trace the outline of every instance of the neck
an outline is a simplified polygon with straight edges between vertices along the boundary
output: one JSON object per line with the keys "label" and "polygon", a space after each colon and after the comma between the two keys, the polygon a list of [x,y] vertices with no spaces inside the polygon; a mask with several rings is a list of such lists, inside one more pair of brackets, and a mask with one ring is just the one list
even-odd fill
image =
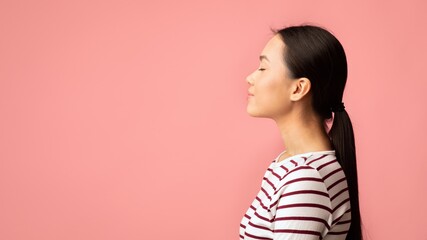
{"label": "neck", "polygon": [[277,125],[280,131],[286,150],[289,155],[294,155],[308,152],[317,151],[324,151],[333,149],[330,141],[322,122],[318,119],[312,115],[295,114],[292,116],[287,116],[287,118],[275,119]]}

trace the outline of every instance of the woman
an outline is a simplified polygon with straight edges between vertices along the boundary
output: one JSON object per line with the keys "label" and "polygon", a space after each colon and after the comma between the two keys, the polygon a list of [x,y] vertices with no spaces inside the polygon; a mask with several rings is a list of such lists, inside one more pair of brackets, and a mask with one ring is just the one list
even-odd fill
{"label": "woman", "polygon": [[[317,239],[329,240],[334,239],[362,239],[358,197],[357,171],[353,130],[351,122],[342,102],[343,93],[347,77],[347,65],[345,53],[341,44],[331,33],[317,26],[304,25],[285,28],[277,31],[264,48],[260,56],[260,67],[246,78],[249,85],[247,112],[254,117],[271,118],[276,122],[286,147],[269,166],[262,181],[261,189],[241,221],[240,228],[240,239],[302,239],[306,240]],[[332,128],[328,131],[327,123],[333,119]]]}

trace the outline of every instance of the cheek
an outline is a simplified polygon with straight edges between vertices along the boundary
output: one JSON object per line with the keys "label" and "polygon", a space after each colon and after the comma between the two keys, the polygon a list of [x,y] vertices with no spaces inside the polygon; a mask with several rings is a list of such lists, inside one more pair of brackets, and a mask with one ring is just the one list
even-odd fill
{"label": "cheek", "polygon": [[269,97],[276,99],[278,98],[282,98],[285,91],[284,91],[286,87],[284,86],[282,80],[277,78],[273,78],[268,81],[263,82],[263,90],[264,88],[266,93],[267,92]]}
{"label": "cheek", "polygon": [[261,82],[259,87],[262,92],[260,95],[262,103],[269,108],[275,108],[275,109],[283,107],[284,104],[286,104],[286,87],[281,80],[281,79],[276,78],[272,78],[265,81]]}

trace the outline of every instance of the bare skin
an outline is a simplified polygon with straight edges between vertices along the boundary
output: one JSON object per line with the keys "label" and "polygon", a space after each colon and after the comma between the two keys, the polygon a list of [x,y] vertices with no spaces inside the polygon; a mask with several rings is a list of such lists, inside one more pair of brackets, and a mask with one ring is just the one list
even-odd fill
{"label": "bare skin", "polygon": [[248,91],[250,95],[248,99],[247,111],[251,116],[258,117],[269,118],[274,120],[278,127],[286,149],[286,153],[282,154],[278,161],[283,160],[291,156],[304,153],[311,152],[333,150],[331,143],[321,120],[312,108],[311,101],[311,83],[309,79],[305,78],[290,78],[290,73],[283,59],[283,52],[286,46],[277,34],[271,38],[262,51],[260,59],[260,67],[248,76],[246,79],[250,86]]}

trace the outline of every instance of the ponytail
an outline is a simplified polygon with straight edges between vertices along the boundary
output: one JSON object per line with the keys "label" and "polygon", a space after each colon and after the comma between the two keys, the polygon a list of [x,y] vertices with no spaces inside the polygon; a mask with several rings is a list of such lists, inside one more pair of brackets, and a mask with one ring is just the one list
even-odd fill
{"label": "ponytail", "polygon": [[349,116],[345,110],[334,112],[333,123],[329,132],[329,136],[336,152],[336,156],[345,173],[349,189],[351,209],[351,224],[346,240],[361,240],[363,239],[361,231],[361,220],[359,208],[358,187],[356,156],[354,134],[352,124]]}
{"label": "ponytail", "polygon": [[[340,42],[329,32],[321,27],[306,25],[283,28],[274,32],[279,34],[286,46],[283,51],[284,55],[284,61],[290,73],[288,77],[295,78],[305,77],[311,80],[312,88],[312,104],[313,108],[323,121],[328,121],[333,118],[333,124],[328,134],[335,149],[337,158],[346,176],[349,191],[351,208],[351,225],[346,240],[362,240],[361,223],[361,219],[359,207],[356,156],[354,134],[351,121],[341,102],[343,98],[343,94],[347,79],[347,62],[345,52]],[[342,104],[335,105],[337,102]]]}

